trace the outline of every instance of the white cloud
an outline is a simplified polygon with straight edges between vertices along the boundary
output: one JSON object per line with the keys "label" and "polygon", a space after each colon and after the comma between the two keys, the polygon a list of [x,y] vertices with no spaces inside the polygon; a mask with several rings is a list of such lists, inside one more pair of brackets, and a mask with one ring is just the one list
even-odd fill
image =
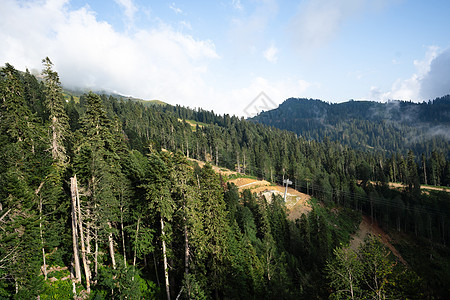
{"label": "white cloud", "polygon": [[276,0],[262,0],[254,2],[257,4],[254,10],[245,14],[240,14],[240,18],[233,18],[231,21],[231,26],[229,36],[232,44],[236,46],[235,48],[243,53],[254,53],[263,39],[268,25],[270,21],[278,12],[278,5]]}
{"label": "white cloud", "polygon": [[297,13],[291,22],[290,26],[290,30],[293,37],[294,44],[301,50],[306,50],[310,51],[315,49],[324,45],[334,38],[338,33],[342,25],[350,18],[359,15],[364,9],[368,7],[371,2],[379,2],[381,1],[361,0],[307,0],[300,5]]}
{"label": "white cloud", "polygon": [[159,99],[173,103],[183,103],[192,106],[201,106],[205,99],[204,92],[209,90],[205,80],[208,76],[208,66],[211,61],[219,58],[213,43],[208,40],[198,40],[191,36],[180,33],[163,24],[151,29],[139,30],[132,34],[118,32],[110,24],[98,20],[95,13],[88,6],[75,10],[68,10],[67,1],[25,2],[4,0],[0,14],[0,40],[4,41],[0,50],[0,63],[9,62],[19,69],[31,68],[42,69],[41,60],[47,56],[53,61],[64,85],[75,87],[100,88],[148,99]]}
{"label": "white cloud", "polygon": [[219,85],[211,85],[215,80],[212,68],[221,58],[218,54],[212,41],[197,39],[190,35],[184,34],[161,22],[155,27],[147,29],[137,29],[132,32],[119,32],[109,23],[98,20],[95,12],[87,6],[76,10],[70,10],[67,1],[59,0],[35,1],[27,2],[8,0],[3,0],[0,11],[0,38],[3,42],[0,52],[0,65],[8,61],[18,69],[42,69],[41,60],[48,55],[53,62],[64,86],[109,90],[146,99],[158,99],[174,104],[211,109],[217,112],[244,115],[244,109],[262,90],[278,104],[292,96],[302,97],[313,84],[293,78],[272,80],[254,75],[253,79],[237,88],[222,89]]}
{"label": "white cloud", "polygon": [[180,21],[179,23],[182,29],[183,28],[184,28],[188,30],[192,30],[192,27],[190,22],[186,21]]}
{"label": "white cloud", "polygon": [[418,77],[422,77],[427,74],[430,70],[430,66],[432,61],[437,57],[440,51],[440,48],[436,46],[431,46],[427,49],[424,60],[420,61],[421,60],[414,60],[414,65],[416,68]]}
{"label": "white cloud", "polygon": [[243,7],[240,0],[232,0],[232,5],[235,9],[239,11],[243,11]]}
{"label": "white cloud", "polygon": [[383,94],[382,99],[385,100],[412,100],[416,101],[420,99],[418,98],[420,87],[420,78],[417,74],[413,74],[410,78],[405,80],[399,79],[395,81],[390,92]]}
{"label": "white cloud", "polygon": [[420,95],[424,100],[433,99],[446,95],[450,94],[450,49],[446,49],[445,51],[442,51],[435,55],[431,61],[428,66],[428,72],[424,75],[423,75],[421,80]]}
{"label": "white cloud", "polygon": [[379,87],[371,87],[369,99],[385,101],[390,100],[405,100],[420,101],[432,99],[450,93],[450,50],[442,51],[438,46],[431,46],[427,49],[424,60],[414,60],[414,64],[416,71],[410,78],[404,79],[397,79],[393,84],[390,90],[383,92]]}
{"label": "white cloud", "polygon": [[127,19],[132,22],[134,18],[135,13],[137,12],[137,8],[133,2],[132,0],[114,0],[114,1],[125,9],[125,11],[124,13]]}
{"label": "white cloud", "polygon": [[173,11],[176,13],[174,14],[181,14],[184,12],[181,9],[177,7],[175,3],[171,3],[173,4],[170,4],[169,8]]}
{"label": "white cloud", "polygon": [[278,59],[277,55],[278,51],[278,50],[273,44],[263,52],[263,55],[266,60],[272,63],[276,63]]}

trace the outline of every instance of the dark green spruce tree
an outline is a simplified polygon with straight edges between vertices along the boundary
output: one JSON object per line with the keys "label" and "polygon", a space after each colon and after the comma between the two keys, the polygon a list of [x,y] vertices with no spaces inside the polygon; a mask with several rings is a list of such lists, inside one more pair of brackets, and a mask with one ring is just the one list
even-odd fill
{"label": "dark green spruce tree", "polygon": [[27,105],[24,98],[24,91],[19,72],[9,63],[1,70],[0,89],[1,108],[0,121],[0,217],[2,221],[0,225],[0,259],[1,269],[0,293],[4,296],[15,294],[17,298],[36,297],[42,289],[41,277],[39,277],[42,256],[40,256],[41,242],[39,232],[38,198],[37,194],[44,175],[41,165],[46,161],[40,156],[44,152],[43,145],[43,134],[42,129]]}

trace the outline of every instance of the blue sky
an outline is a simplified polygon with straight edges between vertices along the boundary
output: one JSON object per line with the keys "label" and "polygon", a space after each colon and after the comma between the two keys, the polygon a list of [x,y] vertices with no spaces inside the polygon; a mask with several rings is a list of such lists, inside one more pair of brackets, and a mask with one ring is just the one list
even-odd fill
{"label": "blue sky", "polygon": [[450,93],[450,1],[392,0],[319,0],[285,1],[270,0],[176,1],[111,0],[107,1],[65,0],[48,0],[32,1],[2,0],[0,4],[0,64],[9,62],[22,71],[26,68],[39,73],[42,58],[49,56],[53,62],[64,86],[108,90],[145,99],[157,99],[170,103],[244,116],[244,110],[263,91],[276,106],[289,97],[317,98],[331,102],[340,102],[352,99],[384,101],[391,99],[423,101]]}

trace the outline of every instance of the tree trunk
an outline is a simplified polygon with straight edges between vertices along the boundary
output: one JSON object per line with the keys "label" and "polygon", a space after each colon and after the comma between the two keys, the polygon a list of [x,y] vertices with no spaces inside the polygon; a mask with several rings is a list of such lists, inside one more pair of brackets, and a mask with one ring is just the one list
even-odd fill
{"label": "tree trunk", "polygon": [[199,144],[197,140],[196,147],[197,157],[196,157],[199,161],[200,159],[200,155]]}
{"label": "tree trunk", "polygon": [[120,208],[121,212],[121,233],[123,253],[124,265],[126,268],[127,264],[126,252],[125,241],[124,233],[123,218],[123,209],[122,207]]}
{"label": "tree trunk", "polygon": [[426,163],[424,157],[422,157],[423,163],[424,179],[424,184],[427,185],[427,178],[426,167]]}
{"label": "tree trunk", "polygon": [[115,256],[114,252],[113,237],[111,230],[112,230],[112,226],[110,222],[107,223],[110,230],[109,235],[108,233],[108,238],[110,254],[112,262],[113,268],[115,271],[116,267]]}
{"label": "tree trunk", "polygon": [[[140,217],[138,217],[137,224],[136,234],[135,239],[134,251],[133,264],[133,270],[135,270],[136,261],[137,251],[137,247],[138,239],[139,229]],[[134,279],[134,273],[132,279],[133,281]]]}
{"label": "tree trunk", "polygon": [[354,299],[354,295],[353,286],[352,276],[350,274],[350,288],[351,298],[352,300]]}
{"label": "tree trunk", "polygon": [[[268,281],[272,280],[271,279],[270,272],[270,266],[271,256],[270,249],[267,249],[266,252],[266,263],[267,273]],[[265,246],[268,247],[268,246],[269,245]]]}
{"label": "tree trunk", "polygon": [[78,225],[80,234],[81,248],[83,264],[85,272],[86,282],[86,288],[88,293],[90,293],[90,282],[91,276],[89,267],[88,262],[86,256],[86,252],[84,235],[82,221],[81,209],[80,205],[80,201],[78,192],[76,175],[74,175],[71,182],[75,191],[77,204],[78,220]]}
{"label": "tree trunk", "polygon": [[216,152],[215,159],[216,163],[215,163],[217,167],[219,162],[218,148],[216,144],[215,150],[216,148]]}
{"label": "tree trunk", "polygon": [[47,280],[47,271],[46,258],[45,253],[43,236],[42,223],[42,198],[43,197],[39,196],[39,222],[40,234],[41,244],[43,259],[43,269],[44,279]]}
{"label": "tree trunk", "polygon": [[96,278],[98,275],[98,232],[96,228],[95,231],[95,245],[94,262],[94,272]]}
{"label": "tree trunk", "polygon": [[169,300],[170,300],[170,291],[168,265],[167,261],[166,244],[165,240],[164,221],[162,215],[160,220],[161,222],[162,242],[163,257],[164,263],[164,267],[165,283],[167,298]]}
{"label": "tree trunk", "polygon": [[212,163],[213,160],[213,156],[212,147],[213,146],[209,145],[209,153],[211,161]]}
{"label": "tree trunk", "polygon": [[[189,246],[188,233],[187,224],[185,223],[184,228],[185,249],[185,260],[184,264],[185,270],[185,274],[188,275],[189,273]],[[186,222],[186,218],[184,216],[184,223],[185,221]]]}
{"label": "tree trunk", "polygon": [[189,157],[189,143],[187,138],[186,140],[186,155],[188,159]]}
{"label": "tree trunk", "polygon": [[237,151],[236,156],[237,162],[237,166],[236,171],[239,173],[241,173],[240,164],[239,158],[239,154]]}
{"label": "tree trunk", "polygon": [[[184,263],[185,271],[185,279],[187,280],[186,284],[187,288],[187,296],[190,300],[191,296],[191,289],[189,279],[188,277],[189,273],[189,263],[190,257],[189,242],[188,229],[187,222],[186,201],[186,197],[184,193],[183,194],[183,209],[184,217],[183,215],[184,231],[185,252],[185,259]],[[181,295],[182,289],[184,288],[182,288],[179,295]],[[184,185],[187,182],[183,182]]]}
{"label": "tree trunk", "polygon": [[[190,283],[188,278],[189,272],[189,248],[188,231],[186,221],[186,217],[184,217],[184,224],[185,222],[184,229],[185,249],[185,260],[184,264],[185,270],[185,277],[187,281],[186,283],[187,285],[187,293],[189,300],[191,296],[190,290],[191,292]],[[180,290],[180,295],[182,291],[183,290]]]}
{"label": "tree trunk", "polygon": [[82,278],[81,277],[81,270],[79,257],[78,242],[77,220],[77,209],[76,202],[77,204],[76,196],[76,192],[74,188],[76,186],[72,183],[74,178],[71,178],[71,182],[72,210],[72,229],[73,247],[74,265],[76,278],[76,282],[80,283]]}
{"label": "tree trunk", "polygon": [[56,116],[53,116],[52,119],[52,127],[51,125],[52,131],[52,157],[54,161],[58,161],[59,155],[59,149],[58,141],[57,136],[58,138],[56,127],[57,120]]}
{"label": "tree trunk", "polygon": [[[153,257],[154,265],[155,273],[157,281],[158,287],[160,287],[160,283],[159,278],[157,267],[156,257],[155,256],[153,252]],[[147,266],[146,257],[144,254],[144,265]]]}
{"label": "tree trunk", "polygon": [[[86,224],[86,252],[89,256],[91,253],[91,238],[92,240],[91,230],[92,222],[90,221],[89,220]],[[86,211],[87,219],[90,219],[91,213],[89,207]]]}
{"label": "tree trunk", "polygon": [[73,298],[74,300],[78,299],[76,290],[76,286],[75,281],[72,281],[72,288]]}

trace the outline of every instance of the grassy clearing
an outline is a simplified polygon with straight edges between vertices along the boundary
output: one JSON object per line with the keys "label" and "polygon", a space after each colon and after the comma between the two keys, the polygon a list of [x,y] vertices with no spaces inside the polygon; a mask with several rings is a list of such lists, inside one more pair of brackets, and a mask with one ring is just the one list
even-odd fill
{"label": "grassy clearing", "polygon": [[198,125],[200,129],[201,128],[209,126],[209,124],[192,120],[183,120],[179,118],[178,117],[178,121],[181,122],[185,122],[191,126],[192,132],[195,132]]}

